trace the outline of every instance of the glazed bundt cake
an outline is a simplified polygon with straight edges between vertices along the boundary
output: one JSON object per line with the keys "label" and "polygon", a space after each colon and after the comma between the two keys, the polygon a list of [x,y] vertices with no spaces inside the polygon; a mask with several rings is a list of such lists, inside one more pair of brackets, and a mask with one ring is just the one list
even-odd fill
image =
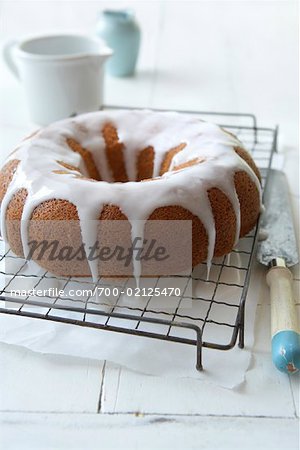
{"label": "glazed bundt cake", "polygon": [[[254,226],[260,213],[261,203],[260,174],[254,162],[241,143],[234,135],[218,126],[201,120],[193,116],[172,112],[155,112],[147,110],[126,110],[89,113],[55,123],[26,138],[9,157],[0,174],[1,228],[3,237],[14,253],[20,256],[28,256],[30,240],[59,239],[65,247],[76,243],[84,243],[83,254],[87,245],[91,245],[99,232],[98,227],[106,221],[121,221],[127,230],[127,243],[143,233],[148,220],[187,220],[192,222],[192,267],[206,260],[209,266],[213,256],[221,256],[230,252],[240,237],[245,236]],[[57,275],[91,275],[95,278],[102,274],[98,261],[86,258],[84,253],[70,272],[65,262],[48,257],[38,262],[41,266]],[[72,224],[72,231],[46,225],[52,221]],[[141,272],[140,263],[134,259],[128,270],[137,277]],[[112,231],[110,238],[119,234]]]}

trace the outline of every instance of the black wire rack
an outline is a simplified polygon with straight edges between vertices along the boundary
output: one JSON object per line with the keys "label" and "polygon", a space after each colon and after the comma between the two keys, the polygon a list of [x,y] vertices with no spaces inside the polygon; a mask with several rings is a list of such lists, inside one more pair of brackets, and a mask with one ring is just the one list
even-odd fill
{"label": "black wire rack", "polygon": [[[244,348],[245,304],[250,278],[252,261],[254,260],[260,220],[255,229],[248,235],[240,240],[237,246],[229,255],[213,260],[209,278],[206,275],[206,264],[200,264],[188,275],[142,279],[141,291],[136,291],[134,281],[129,278],[112,281],[100,278],[95,284],[87,278],[56,277],[50,273],[37,268],[30,262],[17,257],[0,241],[0,313],[45,320],[152,338],[195,346],[196,354],[196,370],[202,370],[202,347],[223,350],[228,350],[234,347],[238,341],[239,348]],[[236,134],[253,156],[261,172],[263,189],[266,185],[273,155],[277,148],[277,140],[278,128],[258,128],[255,116],[251,114],[182,111],[218,123]],[[112,109],[117,107],[106,107]]]}

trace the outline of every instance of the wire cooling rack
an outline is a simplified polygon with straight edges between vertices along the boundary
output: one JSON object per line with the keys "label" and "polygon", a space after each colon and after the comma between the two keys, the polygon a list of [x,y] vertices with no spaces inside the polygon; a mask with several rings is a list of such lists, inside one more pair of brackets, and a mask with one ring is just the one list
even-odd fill
{"label": "wire cooling rack", "polygon": [[[135,285],[132,279],[126,279],[110,281],[101,278],[95,283],[86,278],[56,277],[49,273],[36,268],[32,263],[15,256],[0,239],[0,313],[9,314],[76,325],[181,343],[195,346],[196,354],[196,368],[202,371],[202,347],[229,351],[238,342],[239,347],[244,348],[245,304],[250,277],[252,263],[258,238],[259,222],[254,230],[241,240],[231,254],[221,258],[214,258],[208,280],[205,263],[197,266],[189,276],[164,277],[143,279],[139,292],[135,292]],[[277,149],[277,140],[278,128],[258,128],[255,116],[251,114],[182,111],[218,123],[236,134],[253,156],[261,172],[263,188],[266,184],[273,154]]]}

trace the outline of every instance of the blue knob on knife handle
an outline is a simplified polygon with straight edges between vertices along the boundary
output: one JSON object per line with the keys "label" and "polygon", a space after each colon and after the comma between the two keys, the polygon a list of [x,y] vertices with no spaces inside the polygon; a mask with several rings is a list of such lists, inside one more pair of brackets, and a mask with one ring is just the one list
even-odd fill
{"label": "blue knob on knife handle", "polygon": [[300,334],[295,331],[291,330],[287,330],[283,331],[280,331],[272,337],[272,359],[275,366],[281,371],[290,374],[296,373],[300,368]]}
{"label": "blue knob on knife handle", "polygon": [[270,288],[271,310],[272,349],[272,357],[274,365],[281,371],[290,374],[296,373],[300,368],[300,335],[298,331],[297,315],[295,303],[293,298],[292,287],[292,275],[289,269],[286,267],[284,259],[280,258],[276,258],[271,261],[266,279]]}

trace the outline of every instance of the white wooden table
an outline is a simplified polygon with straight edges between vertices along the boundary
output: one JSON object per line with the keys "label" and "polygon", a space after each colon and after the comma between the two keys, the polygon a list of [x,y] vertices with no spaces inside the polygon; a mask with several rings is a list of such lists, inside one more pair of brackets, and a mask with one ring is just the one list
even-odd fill
{"label": "white wooden table", "polygon": [[[108,449],[112,448],[147,449],[260,449],[298,448],[299,428],[299,377],[288,377],[273,368],[270,357],[270,309],[266,284],[262,281],[256,317],[255,341],[252,362],[243,385],[234,391],[203,385],[196,380],[166,379],[136,374],[113,364],[69,357],[42,355],[21,348],[0,344],[0,449]],[[242,2],[127,2],[135,8],[144,33],[142,52],[137,76],[132,79],[106,79],[106,100],[108,104],[204,110],[216,110],[257,113],[260,125],[273,125],[279,123],[281,127],[280,148],[285,155],[285,170],[289,177],[291,202],[295,215],[295,222],[299,230],[299,202],[298,179],[296,65],[295,51],[296,27],[296,5],[292,2]],[[23,33],[44,31],[48,29],[91,29],[99,4],[95,2],[62,2],[57,15],[52,2],[12,2],[0,3],[4,19],[3,38]],[[1,66],[0,93],[1,98],[0,121],[1,142],[0,163],[13,147],[32,127],[28,121],[24,98],[20,86]],[[300,316],[299,267],[294,270],[294,291]],[[108,2],[99,2],[104,8]]]}

